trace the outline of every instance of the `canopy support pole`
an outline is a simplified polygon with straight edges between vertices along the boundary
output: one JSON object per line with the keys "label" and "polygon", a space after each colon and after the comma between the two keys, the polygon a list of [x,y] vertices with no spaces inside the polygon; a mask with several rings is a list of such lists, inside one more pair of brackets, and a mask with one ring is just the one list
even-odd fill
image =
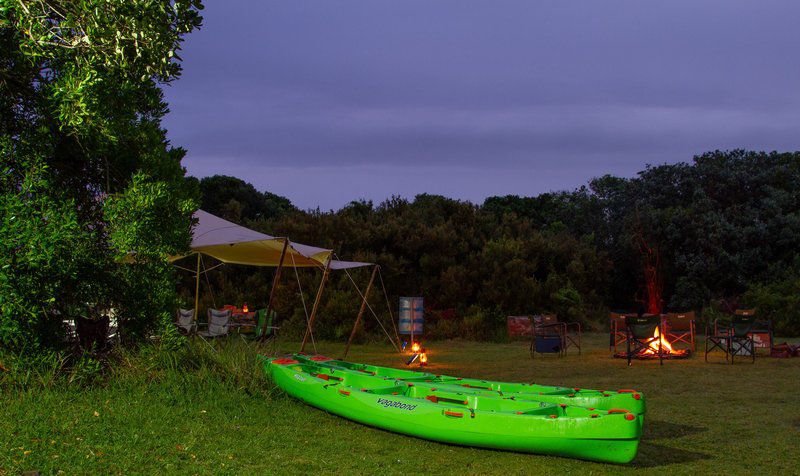
{"label": "canopy support pole", "polygon": [[199,298],[200,276],[200,267],[201,263],[200,258],[200,254],[198,251],[197,255],[196,276],[195,298],[194,315],[194,320],[196,324],[198,322],[199,310]]}
{"label": "canopy support pole", "polygon": [[[289,239],[285,238],[277,269],[276,270],[268,300],[266,310],[266,318],[268,319],[273,306],[274,297],[279,281],[289,243]],[[267,329],[257,329],[256,332],[262,332],[260,339],[262,341],[266,339]]]}
{"label": "canopy support pole", "polygon": [[329,275],[332,258],[332,254],[327,260],[325,268],[318,290],[309,320],[302,344],[300,352],[304,352],[310,333],[313,332],[313,325],[319,306],[324,288]]}
{"label": "canopy support pole", "polygon": [[347,355],[352,342],[355,336],[365,310],[367,306],[367,301],[379,268],[379,266],[375,265],[365,292],[363,298],[361,306],[346,346],[343,355],[342,359],[346,358]]}

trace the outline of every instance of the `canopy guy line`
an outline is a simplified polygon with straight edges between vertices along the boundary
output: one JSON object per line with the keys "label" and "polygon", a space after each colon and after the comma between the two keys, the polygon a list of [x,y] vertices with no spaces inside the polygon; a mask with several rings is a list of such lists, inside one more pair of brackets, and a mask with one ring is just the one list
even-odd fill
{"label": "canopy guy line", "polygon": [[[265,315],[268,318],[271,314],[273,306],[274,296],[278,286],[287,250],[289,246],[289,238],[284,238],[283,246],[277,268],[276,269],[269,295],[266,308]],[[265,328],[264,331],[261,335],[260,340],[265,340],[267,331]]]}
{"label": "canopy guy line", "polygon": [[362,319],[367,303],[379,266],[375,265],[371,274],[370,279],[361,304],[356,320],[343,353],[342,359],[346,358],[347,354],[358,329],[360,323]]}
{"label": "canopy guy line", "polygon": [[324,289],[330,273],[332,261],[332,254],[330,254],[326,262],[325,270],[322,277],[311,313],[306,331],[301,347],[301,352],[304,351],[310,334],[313,330],[313,325],[320,305],[322,293]]}
{"label": "canopy guy line", "polygon": [[370,312],[375,318],[381,328],[387,336],[389,340],[393,345],[398,352],[401,352],[400,348],[397,343],[393,340],[372,308],[367,301],[365,296],[361,292],[359,288],[355,282],[347,269],[344,269],[345,273],[356,290],[359,295],[365,303]]}
{"label": "canopy guy line", "polygon": [[213,290],[211,286],[210,281],[207,274],[209,270],[206,269],[205,266],[204,262],[202,258],[202,254],[200,259],[203,267],[203,273],[205,277],[207,284],[209,293],[211,294],[212,299],[212,303],[215,309],[217,308],[216,302],[215,301],[215,297],[213,293]]}
{"label": "canopy guy line", "polygon": [[390,302],[388,297],[388,293],[386,288],[382,277],[382,273],[380,267],[378,267],[378,274],[381,285],[387,306],[387,310],[390,316],[390,320],[392,324],[396,337],[399,348],[401,345],[401,341],[398,330],[396,322],[393,315]]}
{"label": "canopy guy line", "polygon": [[[294,269],[297,281],[299,294],[300,294],[301,301],[304,311],[304,313],[307,325],[307,328],[310,328],[310,321],[308,312],[304,297],[304,294],[298,272],[295,265]],[[317,350],[312,329],[311,336],[310,335],[313,349],[316,354]],[[292,256],[293,265],[294,263],[294,257]]]}

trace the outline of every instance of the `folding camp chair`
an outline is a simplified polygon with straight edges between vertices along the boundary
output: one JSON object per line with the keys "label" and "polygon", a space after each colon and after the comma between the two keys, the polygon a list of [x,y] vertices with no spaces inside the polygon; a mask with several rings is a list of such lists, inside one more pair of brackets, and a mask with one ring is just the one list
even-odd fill
{"label": "folding camp chair", "polygon": [[636,314],[611,312],[609,313],[610,333],[610,339],[609,350],[613,350],[616,354],[619,345],[625,343],[627,339],[627,335],[625,327],[625,318],[628,316],[636,316]]}
{"label": "folding camp chair", "polygon": [[555,315],[535,315],[531,318],[532,332],[532,338],[530,347],[531,357],[534,358],[536,353],[544,354],[547,353],[557,353],[559,357],[563,355],[565,351],[565,337],[566,329],[564,323],[560,323]]}
{"label": "folding camp chair", "polygon": [[663,320],[664,328],[664,337],[670,345],[682,342],[689,345],[692,351],[695,352],[696,348],[695,336],[696,332],[695,321],[695,313],[692,311],[683,313],[669,313],[665,315]]}
{"label": "folding camp chair", "polygon": [[576,347],[580,356],[581,352],[581,346],[582,328],[580,322],[563,322],[564,328],[564,354],[570,346]]}
{"label": "folding camp chair", "polygon": [[714,320],[712,329],[706,324],[706,337],[705,360],[708,363],[708,354],[715,349],[719,348],[726,353],[726,362],[730,356],[730,363],[733,364],[735,355],[750,355],[753,363],[755,362],[755,342],[752,335],[753,330],[758,323],[754,315],[733,314],[730,318],[719,318]]}
{"label": "folding camp chair", "polygon": [[198,335],[204,338],[213,338],[226,336],[229,334],[231,321],[231,311],[229,310],[208,309],[207,314],[207,323],[199,323],[198,326],[205,326],[207,330],[198,332]]}
{"label": "folding camp chair", "polygon": [[261,309],[256,312],[256,331],[252,335],[255,340],[262,339],[268,340],[274,338],[279,327],[273,326],[273,324],[276,318],[276,312],[272,309],[267,317],[267,309]]}
{"label": "folding camp chair", "polygon": [[738,309],[735,312],[736,315],[753,316],[757,318],[752,329],[751,332],[756,348],[767,348],[771,355],[774,345],[774,338],[771,320],[758,319],[755,309]]}
{"label": "folding camp chair", "polygon": [[[649,350],[656,353],[659,359],[659,364],[663,366],[663,357],[666,353],[661,344],[661,315],[645,315],[639,316],[626,316],[625,320],[626,328],[626,355],[629,367],[632,363],[632,358]],[[649,344],[657,343],[655,349]]]}
{"label": "folding camp chair", "polygon": [[192,335],[196,330],[196,323],[194,319],[194,309],[187,309],[179,308],[176,312],[176,320],[174,324],[177,326],[180,331],[186,335]]}

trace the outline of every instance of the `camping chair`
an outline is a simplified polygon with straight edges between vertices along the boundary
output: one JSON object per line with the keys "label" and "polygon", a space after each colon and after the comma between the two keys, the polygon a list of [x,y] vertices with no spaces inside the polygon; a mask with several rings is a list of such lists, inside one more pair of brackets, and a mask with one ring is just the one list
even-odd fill
{"label": "camping chair", "polygon": [[570,346],[576,347],[580,356],[581,352],[581,340],[582,328],[580,322],[563,322],[564,328],[564,354]]}
{"label": "camping chair", "polygon": [[683,313],[669,313],[664,316],[664,337],[670,345],[682,342],[688,344],[691,348],[692,352],[695,352],[696,348],[695,336],[696,332],[695,323],[695,313],[691,311]]}
{"label": "camping chair", "polygon": [[610,331],[610,341],[609,350],[613,349],[616,354],[619,345],[625,343],[627,339],[627,335],[625,327],[625,318],[628,316],[636,316],[636,314],[611,312],[609,313]]}
{"label": "camping chair", "polygon": [[[637,356],[649,349],[655,351],[658,356],[660,365],[663,365],[663,356],[666,354],[662,348],[660,336],[661,334],[661,315],[646,314],[641,316],[625,316],[626,340],[626,355],[629,367],[631,365],[633,357]],[[650,344],[657,343],[657,350],[652,349]]]}
{"label": "camping chair", "polygon": [[[771,320],[758,319],[755,309],[738,309],[735,311],[735,315],[752,316],[756,317],[755,323],[751,332],[756,348],[762,347],[770,349],[768,350],[771,355],[774,344],[774,338]],[[764,342],[765,338],[768,342]]]}
{"label": "camping chair", "polygon": [[734,314],[729,319],[725,318],[719,318],[714,320],[713,327],[713,334],[707,323],[706,330],[706,338],[705,361],[708,362],[708,354],[715,349],[718,348],[725,352],[727,362],[729,355],[731,364],[733,364],[735,355],[750,355],[753,363],[755,362],[755,342],[752,335],[753,330],[758,323],[754,315]]}
{"label": "camping chair", "polygon": [[532,339],[530,347],[531,357],[534,358],[537,352],[542,354],[549,353],[557,353],[559,357],[563,355],[565,351],[565,336],[566,332],[564,323],[560,323],[555,315],[534,315],[531,320],[532,328]]}
{"label": "camping chair", "polygon": [[194,309],[187,309],[179,308],[176,312],[176,320],[174,324],[178,327],[179,331],[180,331],[186,335],[192,335],[196,330],[196,323],[194,319]]}
{"label": "camping chair", "polygon": [[280,328],[272,325],[276,318],[276,313],[274,310],[270,310],[268,317],[266,309],[261,309],[256,312],[256,330],[252,335],[255,341],[263,338],[266,340],[273,339],[276,335],[276,331]]}
{"label": "camping chair", "polygon": [[198,326],[205,326],[207,330],[198,332],[198,335],[204,338],[211,338],[227,336],[229,333],[231,321],[231,311],[229,310],[208,309],[207,314],[207,323],[199,323]]}

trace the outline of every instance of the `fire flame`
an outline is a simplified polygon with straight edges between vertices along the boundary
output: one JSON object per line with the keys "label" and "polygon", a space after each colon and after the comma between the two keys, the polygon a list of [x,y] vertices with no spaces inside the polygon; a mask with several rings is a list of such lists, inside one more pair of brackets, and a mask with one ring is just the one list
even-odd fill
{"label": "fire flame", "polygon": [[662,336],[657,327],[654,332],[653,337],[658,339],[653,341],[648,344],[648,349],[645,350],[644,353],[651,354],[657,354],[659,349],[659,340],[661,343],[661,347],[662,353],[667,354],[674,353],[675,351],[667,340]]}
{"label": "fire flame", "polygon": [[413,342],[412,347],[412,353],[419,353],[420,350],[420,346],[419,342]]}
{"label": "fire flame", "polygon": [[423,352],[420,356],[420,365],[423,366],[427,365],[428,360],[427,355],[427,354]]}

